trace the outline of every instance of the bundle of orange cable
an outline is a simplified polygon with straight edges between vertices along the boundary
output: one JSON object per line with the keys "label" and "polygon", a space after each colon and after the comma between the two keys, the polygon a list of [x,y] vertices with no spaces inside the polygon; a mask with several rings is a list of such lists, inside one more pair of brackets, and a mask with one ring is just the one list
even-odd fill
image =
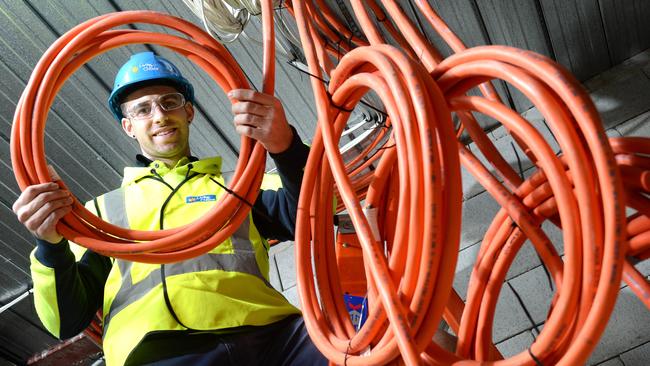
{"label": "bundle of orange cable", "polygon": [[[407,364],[472,364],[491,360],[500,365],[584,364],[603,331],[615,303],[626,247],[623,188],[614,157],[595,107],[582,87],[568,72],[547,57],[508,47],[489,46],[466,49],[425,0],[415,2],[431,24],[457,54],[445,59],[425,39],[394,1],[381,1],[390,19],[377,20],[383,25],[392,21],[405,36],[394,38],[407,55],[414,55],[422,63],[418,65],[385,43],[361,0],[350,1],[371,46],[354,48],[343,55],[335,68],[327,57],[327,33],[317,33],[324,27],[313,2],[292,2],[311,73],[320,77],[319,66],[332,76],[327,92],[315,77],[312,82],[319,112],[319,125],[299,205],[297,252],[299,288],[308,329],[320,350],[333,362],[351,364],[384,364],[402,357]],[[555,280],[558,290],[543,331],[529,349],[510,358],[497,361],[491,339],[491,326],[499,292],[510,264],[526,239],[530,239]],[[366,205],[382,209],[373,232],[373,219],[366,219],[358,206],[362,192],[352,189],[335,147],[346,119],[346,111],[370,88],[381,96],[392,122],[394,149],[385,150],[367,182]],[[369,320],[358,333],[350,330],[341,301],[331,254],[332,237],[326,202],[331,197],[334,181],[352,218],[363,248],[370,305]],[[502,207],[484,239],[472,276],[466,306],[452,290],[447,281],[453,277],[458,245],[458,180],[455,154],[460,153],[460,160]],[[481,113],[500,121],[540,171],[525,182],[509,165],[477,123],[473,113]],[[548,121],[563,153],[559,159],[538,131],[517,113],[501,103],[489,81],[495,79],[504,80],[527,96]],[[433,103],[437,113],[456,112],[464,128],[496,171],[496,176],[449,133],[449,118],[438,114],[422,123],[420,118]],[[436,327],[449,298],[445,316],[460,338],[455,355],[431,343],[431,328]],[[539,226],[548,218],[563,228],[564,249],[563,261]],[[316,301],[309,250],[313,252],[320,303]],[[422,143],[423,129],[430,128],[433,144]],[[469,97],[467,91],[478,86],[486,97]],[[382,10],[369,0],[370,8],[378,17]],[[419,295],[424,283],[431,294]],[[433,183],[419,175],[423,170]],[[441,103],[438,90],[442,90],[445,100]],[[389,197],[389,192],[398,192],[399,197]],[[437,220],[442,212],[447,222]],[[449,149],[452,138],[456,149]],[[434,162],[432,171],[428,159]]]}
{"label": "bundle of orange cable", "polygon": [[[319,82],[320,75],[318,54],[322,55],[324,48],[317,37],[302,2],[294,2],[293,6],[300,30],[303,47],[313,76],[312,85],[316,98],[319,122],[306,169],[298,210],[296,240],[297,266],[301,304],[310,335],[318,347],[329,359],[338,364],[359,365],[383,364],[401,354],[408,364],[418,364],[423,349],[429,345],[438,324],[430,319],[440,319],[450,290],[458,247],[461,195],[459,163],[451,116],[442,95],[423,67],[391,46],[359,47],[347,53],[332,72],[328,90]],[[394,147],[384,151],[374,176],[386,177],[393,168],[399,172],[399,200],[395,215],[401,219],[394,237],[390,262],[385,257],[380,238],[374,234],[372,220],[366,219],[347,176],[343,162],[337,148],[339,138],[351,109],[370,88],[377,93],[386,107],[392,122]],[[334,180],[354,224],[364,251],[369,279],[372,284],[370,317],[359,332],[355,333],[344,307],[334,272],[328,271],[324,256],[332,257],[333,241],[331,206]],[[367,206],[377,205],[387,179],[375,179],[368,192]],[[323,264],[317,274],[320,304],[315,292],[310,257],[310,241],[317,259]],[[372,343],[372,350],[366,355],[360,355]]]}
{"label": "bundle of orange cable", "polygon": [[[97,55],[123,45],[142,43],[156,44],[170,49],[186,57],[202,68],[226,92],[235,88],[248,88],[249,84],[239,66],[226,49],[209,35],[188,21],[165,14],[149,11],[128,11],[100,16],[76,26],[61,37],[48,49],[36,66],[18,104],[12,129],[11,150],[13,168],[20,188],[24,189],[29,185],[51,181],[44,154],[44,130],[49,109],[56,95],[64,83],[77,69]],[[224,195],[215,208],[194,223],[177,228],[158,231],[137,231],[116,226],[102,220],[87,210],[75,199],[72,212],[64,217],[57,226],[58,231],[66,238],[104,255],[148,263],[169,263],[193,257],[209,251],[230,236],[247,216],[250,208],[234,195]],[[242,137],[240,155],[233,178],[232,191],[252,203],[258,193],[264,171],[265,152],[262,146],[249,138]],[[265,45],[264,70],[264,92],[273,94],[274,60],[274,43],[272,10],[270,1],[263,1]],[[131,23],[145,23],[163,26],[184,34],[187,38],[166,34],[135,30],[112,30],[112,28]],[[65,188],[65,184],[59,180],[60,185]]]}
{"label": "bundle of orange cable", "polygon": [[629,241],[629,247],[623,273],[623,278],[630,288],[650,311],[650,282],[634,267],[634,263],[650,259],[650,138],[636,137],[626,137],[624,138],[611,138],[610,142],[615,153],[615,157],[622,175],[625,187],[626,205],[636,212],[628,216],[627,223],[627,237]]}

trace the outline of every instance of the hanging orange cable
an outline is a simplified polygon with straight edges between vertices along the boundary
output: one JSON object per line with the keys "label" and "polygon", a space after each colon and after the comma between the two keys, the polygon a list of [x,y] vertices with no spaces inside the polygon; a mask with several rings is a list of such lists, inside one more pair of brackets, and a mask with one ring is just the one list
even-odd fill
{"label": "hanging orange cable", "polygon": [[[480,139],[489,142],[484,133],[475,124],[470,132],[470,134],[489,161],[493,164],[502,175],[506,184],[509,184],[510,189],[516,188],[520,184],[521,180],[507,164],[502,164],[505,162],[499,154],[495,154],[496,151],[491,143],[487,144],[484,149],[481,145]],[[593,278],[598,277],[600,268],[599,267],[601,258],[597,258],[599,251],[587,251],[586,240],[585,243],[585,256],[587,256],[584,262],[583,273],[587,279],[582,287],[583,291],[583,299],[580,305],[582,310],[580,317],[584,320],[587,314],[585,309],[590,309],[591,299],[595,290],[593,286],[594,282]],[[455,51],[462,51],[464,47],[458,38],[450,32],[442,20],[437,17],[428,4],[422,1],[418,1],[418,5],[427,15],[433,26],[443,38],[445,38]],[[406,33],[410,32],[414,33],[413,27],[408,23],[403,15],[399,12],[399,8],[392,3],[386,2],[385,4],[391,14],[397,19],[402,19],[400,23],[400,29],[406,29]],[[427,45],[422,41],[421,37],[415,35],[407,39],[412,41],[411,47],[425,51],[421,53],[431,55],[427,60],[437,60],[435,52],[427,53],[428,49]],[[512,134],[515,139],[529,156],[533,162],[537,161],[536,155],[530,153],[526,145],[522,142],[522,137],[517,134]],[[612,293],[616,290],[612,287],[605,291],[609,291],[610,296],[609,300],[605,301],[605,307],[609,307],[609,312],[613,303],[611,299],[616,297]],[[462,118],[464,114],[459,114],[466,128],[469,122],[474,123],[472,119]],[[489,91],[485,94],[490,99],[497,99]],[[615,192],[614,198],[620,200],[620,193]],[[614,273],[621,267],[615,264]],[[604,324],[601,320],[599,325],[601,329]],[[581,354],[579,350],[577,354],[584,356],[584,349]],[[486,266],[486,269],[494,270],[490,266]],[[467,161],[463,160],[463,164],[467,165]],[[602,141],[602,131],[599,137]],[[601,172],[608,171],[601,168]],[[483,86],[488,84],[480,84],[479,87]],[[426,57],[423,61],[427,64]],[[359,3],[353,1],[353,5]],[[597,116],[593,120],[598,121]],[[603,313],[608,314],[607,309]],[[596,113],[592,113],[592,118],[595,114]],[[620,254],[617,259],[620,260]],[[603,148],[607,149],[608,145]],[[611,167],[611,160],[609,164]]]}
{"label": "hanging orange cable", "polygon": [[615,153],[615,157],[620,167],[626,191],[626,205],[637,212],[627,217],[627,235],[629,242],[629,249],[623,271],[623,278],[629,287],[650,311],[650,280],[646,279],[634,266],[634,263],[650,259],[650,138],[636,137],[625,137],[623,138],[611,138],[610,143]]}
{"label": "hanging orange cable", "polygon": [[[323,46],[315,31],[303,2],[293,2],[294,9],[311,74],[317,76],[311,79],[316,99],[319,122],[305,173],[298,211],[296,240],[297,268],[303,313],[310,335],[318,347],[329,359],[338,364],[359,365],[383,364],[401,354],[408,364],[419,364],[420,354],[429,344],[438,324],[429,319],[440,319],[451,285],[459,235],[460,205],[459,167],[454,131],[446,104],[435,85],[422,67],[390,46],[359,47],[346,54],[332,72],[328,90],[319,82],[320,72],[318,55]],[[386,261],[381,247],[360,207],[337,148],[339,138],[351,109],[370,88],[377,93],[387,109],[392,122],[395,148],[384,151],[376,171],[383,172],[397,168],[400,187],[397,215],[411,227],[399,225],[393,241],[395,246],[390,261]],[[323,268],[316,269],[323,310],[318,302],[312,277],[309,243],[313,242],[316,262],[333,248],[333,238],[327,217],[331,215],[332,190],[334,181],[357,230],[368,265],[368,273],[377,291],[368,297],[378,299],[371,304],[370,317],[360,331],[355,334],[347,314],[341,310],[342,299],[322,278],[336,275]],[[366,204],[373,207],[376,203],[370,187]],[[370,343],[376,343],[368,355],[360,355]],[[412,269],[402,278],[405,266]],[[422,242],[438,244],[421,247]],[[427,270],[441,266],[440,272]],[[390,325],[385,327],[386,318]]]}
{"label": "hanging orange cable", "polygon": [[[419,318],[410,312],[409,335],[399,334],[404,321],[390,312],[409,305],[418,275],[419,263],[435,264],[423,271],[453,277],[453,268],[439,269],[434,262],[417,262],[424,250],[422,240],[412,248],[404,230],[419,234],[423,224],[405,212],[421,209],[419,215],[427,216],[427,204],[410,206],[406,199],[413,190],[427,194],[428,190],[409,174],[423,161],[408,155],[400,141],[417,142],[418,138],[402,131],[413,117],[391,111],[394,99],[411,94],[392,87],[387,77],[380,66],[388,52],[376,52],[384,42],[372,23],[361,0],[351,2],[372,47],[360,47],[343,56],[335,68],[323,60],[325,42],[307,17],[312,1],[293,3],[311,73],[319,77],[318,64],[332,76],[327,93],[315,78],[311,80],[319,109],[319,125],[309,167],[321,172],[306,176],[298,217],[297,258],[300,288],[307,326],[319,349],[335,362],[372,364],[393,361],[397,347],[406,363],[469,364],[491,360],[500,365],[533,365],[539,362],[570,365],[584,363],[603,331],[616,299],[627,244],[624,232],[623,188],[612,152],[593,104],[578,82],[562,68],[543,56],[507,47],[480,47],[467,50],[453,33],[442,37],[459,53],[445,60],[422,37],[394,1],[383,1],[384,8],[445,94],[446,103],[456,112],[483,154],[496,169],[496,177],[464,146],[457,144],[462,162],[503,206],[487,233],[471,279],[467,305],[462,305],[456,295],[449,298],[454,309],[445,310],[460,337],[457,355],[444,351],[429,339],[421,343],[408,337],[418,336]],[[507,270],[526,239],[530,239],[559,287],[543,331],[527,351],[497,362],[490,335],[495,306]],[[331,237],[321,221],[335,181],[363,245],[371,310],[367,324],[357,333],[350,333],[337,300],[337,275],[331,273]],[[334,147],[346,118],[341,108],[348,110],[368,88],[379,93],[393,121],[393,136],[397,149],[385,151],[367,182],[368,194],[351,189]],[[489,80],[503,79],[524,93],[545,116],[564,153],[560,159],[530,123],[501,103]],[[524,181],[504,159],[471,115],[477,112],[498,119],[541,172]],[[539,226],[546,218],[563,227],[564,262]],[[358,198],[365,197],[366,205],[390,211],[379,215],[379,233],[390,237],[377,237],[359,210]],[[451,32],[424,1],[417,2],[437,32]],[[314,246],[316,278],[322,303],[315,302],[309,247],[310,240]],[[430,154],[442,153],[447,142],[439,133]],[[336,77],[348,80],[346,94],[333,87]],[[485,98],[464,96],[473,87],[483,88]],[[392,285],[402,301],[397,302],[380,287]],[[425,85],[435,85],[418,71],[397,78],[419,75]],[[434,311],[427,319],[436,327],[440,313]],[[380,253],[379,242],[388,245],[388,260]],[[406,71],[396,59],[391,59],[397,73]],[[386,259],[390,275],[386,278],[380,265]],[[388,189],[398,193],[398,200],[385,197]],[[434,226],[446,235],[445,229],[455,226]],[[461,183],[448,177],[451,186]],[[454,207],[441,199],[442,207]],[[457,242],[449,241],[447,245],[457,248]],[[550,194],[543,201],[539,194]],[[359,91],[351,85],[363,86]]]}

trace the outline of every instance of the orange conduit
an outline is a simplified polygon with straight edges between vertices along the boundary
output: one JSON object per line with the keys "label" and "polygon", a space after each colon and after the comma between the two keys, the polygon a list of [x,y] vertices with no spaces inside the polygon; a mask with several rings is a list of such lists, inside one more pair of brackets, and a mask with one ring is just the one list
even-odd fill
{"label": "orange conduit", "polygon": [[[339,21],[324,1],[316,0],[316,4],[310,1],[303,3],[311,20],[313,18],[315,29],[312,36],[316,36],[316,31],[323,35],[318,37],[318,62],[328,77],[334,67],[333,61],[327,54],[338,60],[354,47],[366,46],[367,42],[357,37]],[[360,199],[364,198],[373,175],[372,171],[367,168],[376,163],[383,153],[385,148],[390,148],[391,144],[383,138],[390,130],[391,122],[389,117],[381,132],[377,134],[365,149],[358,153],[356,157],[346,162],[346,171],[351,180],[351,184]],[[337,205],[334,211],[339,212],[344,210],[344,205],[337,188],[335,187],[335,194]],[[291,1],[285,4],[290,11],[295,17],[295,12]],[[370,3],[375,11],[382,11],[374,1]],[[390,28],[396,35],[400,35],[394,28]],[[363,163],[359,165],[361,159],[365,159]],[[402,39],[404,46],[407,43]],[[383,145],[378,145],[383,141]]]}
{"label": "orange conduit", "polygon": [[[382,141],[390,131],[390,123],[388,120],[387,126],[375,127],[380,129],[371,142],[355,157],[345,163],[346,171],[356,195],[360,199],[364,199],[369,186],[375,174],[370,168],[372,166],[378,162],[385,150],[394,147],[394,141],[389,138],[381,145]],[[337,189],[334,193],[337,203],[336,212],[342,212],[345,206]]]}
{"label": "orange conduit", "polygon": [[[511,190],[520,184],[521,180],[516,173],[497,151],[479,126],[472,114],[460,111],[456,112],[462,123],[458,132],[459,137],[465,127],[479,149],[491,162],[501,177]],[[411,48],[415,49],[420,59],[431,73],[443,59],[440,52],[432,45],[427,42],[424,36],[420,34],[403,12],[400,7],[389,1],[383,1],[390,15],[397,20],[400,26],[409,37],[408,38]],[[438,33],[454,52],[460,52],[466,49],[465,45],[449,28],[426,1],[416,0],[417,6],[427,19],[434,30]],[[501,100],[491,82],[485,81],[477,86],[486,98],[496,101]],[[511,135],[533,163],[536,159],[529,154],[529,148],[515,135]]]}
{"label": "orange conduit", "polygon": [[[442,62],[434,74],[453,106],[456,100],[467,101],[457,108],[478,110],[497,118],[522,139],[535,148],[538,166],[546,172],[557,203],[563,229],[565,256],[556,303],[540,335],[530,349],[510,359],[517,364],[534,364],[531,354],[544,363],[545,358],[557,359],[559,364],[579,364],[585,361],[602,333],[614,304],[618,287],[626,241],[622,234],[623,217],[622,186],[616,172],[614,160],[597,113],[588,96],[568,73],[544,57],[525,51],[495,46],[474,48],[455,55]],[[508,117],[502,105],[480,98],[460,96],[486,77],[504,79],[519,89],[537,106],[551,126],[574,178],[575,194],[561,170],[562,166],[538,133],[529,127],[527,131],[514,129],[525,125],[519,116],[511,110]],[[504,189],[496,190],[499,185],[482,182],[531,240],[548,266],[552,257],[548,240],[532,237],[534,225],[527,229],[520,220],[525,213],[516,199],[510,202],[500,201]],[[486,309],[481,322],[474,328],[475,310],[470,294],[480,289],[469,290],[468,303],[462,318],[467,319],[459,334],[459,355],[468,357],[473,337],[465,333],[481,329],[490,329],[481,326],[492,314],[493,309]],[[475,268],[475,272],[490,270],[495,282],[499,282],[498,272],[485,254],[491,239],[489,231]],[[470,286],[480,286],[484,282],[473,276]],[[558,276],[558,268],[550,268]],[[476,306],[482,305],[476,299]],[[539,150],[544,146],[547,151]]]}
{"label": "orange conduit", "polygon": [[[145,43],[161,45],[181,54],[205,70],[225,92],[235,88],[248,88],[249,84],[240,68],[226,49],[198,27],[182,19],[151,11],[128,11],[100,16],[78,25],[58,39],[45,53],[35,68],[18,104],[12,128],[11,149],[12,162],[17,181],[21,189],[33,184],[48,182],[52,180],[47,170],[43,144],[45,124],[49,108],[61,87],[71,74],[94,56],[123,45]],[[225,195],[214,209],[192,224],[172,229],[157,231],[139,231],[122,228],[103,221],[88,211],[75,199],[72,212],[63,218],[56,228],[64,237],[88,248],[108,256],[149,263],[168,263],[190,258],[209,251],[230,236],[246,217],[250,208],[233,195]],[[264,168],[265,151],[261,145],[250,139],[242,137],[240,154],[231,189],[249,202],[253,202],[259,190]],[[265,44],[264,69],[264,91],[273,94],[274,42],[271,3],[263,0]],[[132,23],[146,23],[164,26],[186,35],[189,39],[172,35],[135,30],[110,30],[115,27]],[[58,181],[61,186],[67,189],[63,181]]]}
{"label": "orange conduit", "polygon": [[[319,38],[322,43],[318,50],[319,58],[319,63],[328,76],[334,66],[331,59],[325,57],[325,51],[338,60],[353,48],[350,47],[367,46],[367,42],[358,38],[339,21],[324,1],[316,0],[316,4],[309,2],[304,3],[310,18],[314,19],[315,27],[323,35]],[[373,172],[367,168],[375,164],[384,152],[384,148],[390,148],[391,144],[383,138],[390,130],[391,120],[387,118],[383,129],[374,138],[364,150],[358,153],[356,157],[346,162],[346,170],[359,200],[364,198],[373,176]],[[336,213],[344,210],[345,206],[335,185]],[[398,31],[393,27],[388,27],[391,34],[401,42],[403,46],[407,46],[406,42]],[[371,1],[369,5],[385,19],[385,15],[375,1]],[[295,15],[292,3],[287,1],[286,5],[290,12]],[[362,164],[358,165],[362,159],[366,159]],[[380,146],[381,141],[384,140],[384,144]]]}
{"label": "orange conduit", "polygon": [[[462,123],[458,132],[459,137],[464,128],[468,128],[472,137],[481,151],[490,158],[502,178],[509,184],[509,188],[513,189],[522,182],[518,175],[498,153],[472,115],[468,113],[458,113]],[[405,52],[414,59],[426,55],[425,59],[429,59],[432,65],[439,63],[442,59],[440,52],[422,39],[418,41],[412,41],[414,47],[418,47],[419,51],[417,55],[401,33],[396,28],[375,0],[366,1],[369,8],[374,14],[378,23],[382,25]],[[454,51],[461,51],[466,48],[459,39],[449,29],[428,4],[424,3],[417,4],[427,16],[435,30],[443,37]],[[371,41],[372,45],[386,43],[379,31],[374,25],[363,3],[358,0],[351,2],[355,13],[364,26],[363,30]],[[360,198],[364,198],[372,175],[368,173],[358,176],[359,172],[350,170],[348,165],[348,172]],[[491,83],[484,83],[479,86],[485,96],[498,101],[499,97]],[[413,25],[406,24],[412,34],[417,34]],[[529,152],[522,142],[516,141],[523,147],[524,151]],[[339,203],[337,209],[343,209],[343,204]],[[310,2],[306,2],[306,6],[310,9]],[[340,24],[336,24],[336,29],[340,29]],[[401,18],[406,21],[406,17],[402,15]],[[358,155],[363,158],[363,152]],[[382,152],[374,156],[379,157]]]}
{"label": "orange conduit", "polygon": [[[468,128],[470,135],[481,151],[497,170],[506,185],[512,191],[518,186],[521,180],[498,153],[492,144],[478,126],[474,119],[462,112],[459,115],[464,126]],[[466,48],[458,38],[439,17],[427,2],[419,0],[416,3],[431,25],[455,52],[463,51]],[[597,262],[600,258],[592,258],[587,260],[583,272],[589,277],[595,269],[596,272],[592,275],[598,276],[598,271]],[[486,83],[479,86],[487,97],[494,100],[499,100],[491,85]],[[510,134],[527,154],[531,161],[536,162],[536,157],[531,154],[527,146],[522,142],[522,138],[516,134]],[[482,343],[484,347],[489,342],[489,328],[484,326],[483,338],[488,340]],[[583,310],[589,307],[589,299],[581,303]],[[589,284],[582,287],[584,293],[588,293],[590,290]],[[413,37],[414,42],[422,44],[421,38]],[[499,284],[495,290],[498,294],[501,285]],[[511,238],[517,237],[517,233],[512,233]],[[482,356],[485,356],[485,349],[483,349]],[[508,263],[504,269],[510,266]],[[508,125],[505,130],[509,130]],[[504,272],[501,276],[506,276]],[[489,246],[487,243],[484,248]],[[496,300],[497,296],[492,298]],[[396,12],[397,8],[392,11]],[[491,266],[487,265],[486,269]],[[495,303],[490,306],[495,306]]]}
{"label": "orange conduit", "polygon": [[[603,331],[615,302],[627,244],[624,232],[623,189],[614,158],[593,103],[574,78],[551,60],[536,54],[507,47],[483,47],[467,50],[425,2],[416,2],[429,21],[458,54],[445,60],[425,41],[394,2],[384,0],[383,5],[424,65],[441,87],[449,104],[504,183],[500,183],[467,149],[458,144],[462,162],[503,206],[487,233],[472,278],[466,307],[454,296],[445,314],[459,335],[459,347],[456,356],[444,351],[428,339],[412,347],[410,338],[396,330],[405,326],[401,317],[395,325],[389,306],[412,306],[410,292],[399,292],[403,302],[396,302],[379,287],[390,285],[403,291],[415,287],[421,272],[403,270],[423,267],[425,262],[418,262],[422,240],[412,249],[403,232],[411,230],[416,236],[424,226],[405,214],[404,208],[413,209],[405,201],[414,188],[426,195],[428,191],[408,175],[422,160],[409,158],[409,168],[399,164],[400,137],[408,127],[401,125],[413,117],[391,113],[398,153],[385,152],[369,182],[366,204],[392,211],[380,215],[379,226],[388,247],[390,280],[377,267],[384,259],[356,202],[364,193],[350,189],[340,159],[333,150],[346,116],[337,108],[349,109],[367,89],[353,89],[352,85],[379,85],[374,80],[386,77],[376,63],[385,61],[371,50],[384,42],[376,31],[360,1],[350,2],[373,46],[355,49],[342,58],[336,70],[323,57],[325,47],[314,26],[305,19],[311,1],[293,3],[311,73],[319,77],[318,64],[332,76],[329,92],[331,104],[322,85],[311,79],[319,108],[319,127],[309,165],[321,170],[306,178],[301,197],[296,253],[299,270],[299,287],[308,328],[317,345],[333,362],[355,364],[385,363],[395,359],[394,348],[381,348],[396,342],[405,362],[412,365],[420,361],[430,364],[473,364],[498,357],[491,342],[491,326],[498,295],[507,271],[518,250],[529,238],[554,277],[558,290],[543,331],[529,349],[513,357],[492,363],[501,365],[580,364],[585,362]],[[369,283],[370,318],[358,334],[350,334],[337,301],[336,274],[325,273],[330,255],[331,236],[320,227],[326,201],[331,196],[332,173],[350,214],[363,244]],[[542,171],[524,182],[501,156],[473,118],[472,110],[500,120],[529,157]],[[549,122],[565,155],[558,159],[539,133],[517,113],[502,105],[490,84],[491,79],[505,79],[529,97]],[[539,226],[547,218],[564,228],[564,263]],[[315,300],[309,256],[310,239],[314,245],[316,275],[323,308]],[[389,112],[394,99],[409,93],[382,85],[387,91],[380,95]],[[331,86],[337,76],[350,79],[348,95]],[[400,192],[399,202],[390,204],[384,192],[389,189]],[[409,312],[411,326],[406,330],[417,337],[418,317]],[[463,96],[469,89],[478,86],[487,98]],[[433,261],[425,271],[451,277]],[[432,152],[443,153],[446,140],[438,138]],[[642,172],[630,171],[642,185],[647,181]],[[434,311],[426,317],[436,326],[440,313]],[[453,202],[438,201],[453,211]],[[368,344],[372,346],[369,354],[360,355]],[[455,178],[444,177],[452,184],[461,185]],[[445,241],[446,245],[457,248],[457,241]],[[456,226],[436,226],[437,230],[452,229]],[[412,354],[414,349],[419,352],[419,360]]]}
{"label": "orange conduit", "polygon": [[628,217],[627,226],[627,234],[630,245],[623,271],[623,278],[629,287],[650,311],[650,281],[643,276],[634,266],[635,262],[650,259],[650,197],[650,142],[650,138],[632,137],[624,138],[611,138],[610,142],[615,153],[617,162],[621,169],[626,191],[626,205],[638,212]]}
{"label": "orange conduit", "polygon": [[[451,286],[459,236],[461,189],[458,183],[460,177],[455,135],[446,103],[425,70],[390,46],[359,47],[345,55],[332,73],[328,91],[316,78],[312,78],[312,86],[316,95],[319,124],[305,172],[298,211],[296,241],[298,282],[303,313],[310,335],[318,347],[329,359],[338,364],[359,365],[383,364],[401,354],[408,364],[419,364],[420,354],[430,343],[437,326],[442,314]],[[393,168],[398,170],[400,192],[396,216],[411,226],[399,225],[394,235],[391,260],[387,262],[367,220],[362,212],[337,148],[337,142],[349,114],[340,109],[350,110],[370,88],[377,93],[388,110],[392,121],[395,148],[384,151],[375,176],[382,177]],[[332,225],[326,221],[330,215],[334,180],[357,230],[367,263],[369,280],[375,287],[369,297],[372,301],[369,319],[356,335],[343,308],[340,293],[335,291],[336,281],[326,282],[323,277],[336,277],[336,273],[326,273],[328,259],[319,259],[333,250]],[[311,74],[320,77],[318,47],[322,48],[302,2],[293,2],[294,9]],[[318,284],[323,310],[318,302],[312,277],[310,245],[313,239]],[[366,203],[372,207],[378,200],[371,185]],[[369,355],[359,356],[371,342],[373,347]],[[413,269],[401,279],[405,267]],[[386,318],[391,324],[386,328]]]}

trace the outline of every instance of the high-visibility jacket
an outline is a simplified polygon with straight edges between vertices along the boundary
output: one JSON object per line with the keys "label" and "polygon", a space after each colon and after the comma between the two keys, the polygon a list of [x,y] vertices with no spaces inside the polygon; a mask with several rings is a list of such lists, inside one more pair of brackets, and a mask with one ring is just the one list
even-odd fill
{"label": "high-visibility jacket", "polygon": [[[93,312],[101,305],[104,318],[103,348],[108,365],[123,364],[129,355],[147,335],[168,331],[184,331],[186,326],[191,329],[230,332],[242,326],[271,324],[299,311],[269,284],[268,246],[250,215],[232,236],[205,255],[181,262],[164,265],[145,264],[104,257],[73,244],[70,251],[66,242],[55,245],[39,244],[32,256],[32,271],[37,312],[47,329],[56,336],[63,338],[76,334],[87,325]],[[152,162],[148,167],[126,168],[122,187],[93,200],[88,207],[97,211],[103,219],[121,226],[141,230],[154,230],[172,228],[192,222],[214,206],[225,192],[226,183],[220,172],[220,158],[192,161],[186,158],[170,169],[160,162]],[[61,307],[74,306],[71,301],[88,302],[83,316],[64,315]],[[92,298],[102,299],[102,291],[97,291],[98,284],[103,286],[103,301]],[[56,286],[73,286],[64,292]],[[64,285],[62,281],[71,281],[73,285]]]}

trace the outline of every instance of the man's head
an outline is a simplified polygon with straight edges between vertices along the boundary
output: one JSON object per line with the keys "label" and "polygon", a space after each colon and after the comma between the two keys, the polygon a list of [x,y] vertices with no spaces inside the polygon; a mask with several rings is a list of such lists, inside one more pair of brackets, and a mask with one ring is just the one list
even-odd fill
{"label": "man's head", "polygon": [[143,52],[132,56],[121,68],[116,77],[113,91],[109,99],[109,105],[115,117],[120,121],[125,132],[137,140],[144,155],[153,160],[161,160],[170,166],[183,157],[189,155],[189,124],[194,116],[193,103],[193,88],[176,67],[165,59],[150,52]]}
{"label": "man's head", "polygon": [[153,160],[161,160],[170,166],[190,153],[189,142],[189,125],[195,114],[191,103],[185,101],[182,95],[173,87],[166,85],[152,85],[137,89],[127,95],[121,105],[126,115],[121,121],[124,131],[133,138],[137,139],[143,155]]}

